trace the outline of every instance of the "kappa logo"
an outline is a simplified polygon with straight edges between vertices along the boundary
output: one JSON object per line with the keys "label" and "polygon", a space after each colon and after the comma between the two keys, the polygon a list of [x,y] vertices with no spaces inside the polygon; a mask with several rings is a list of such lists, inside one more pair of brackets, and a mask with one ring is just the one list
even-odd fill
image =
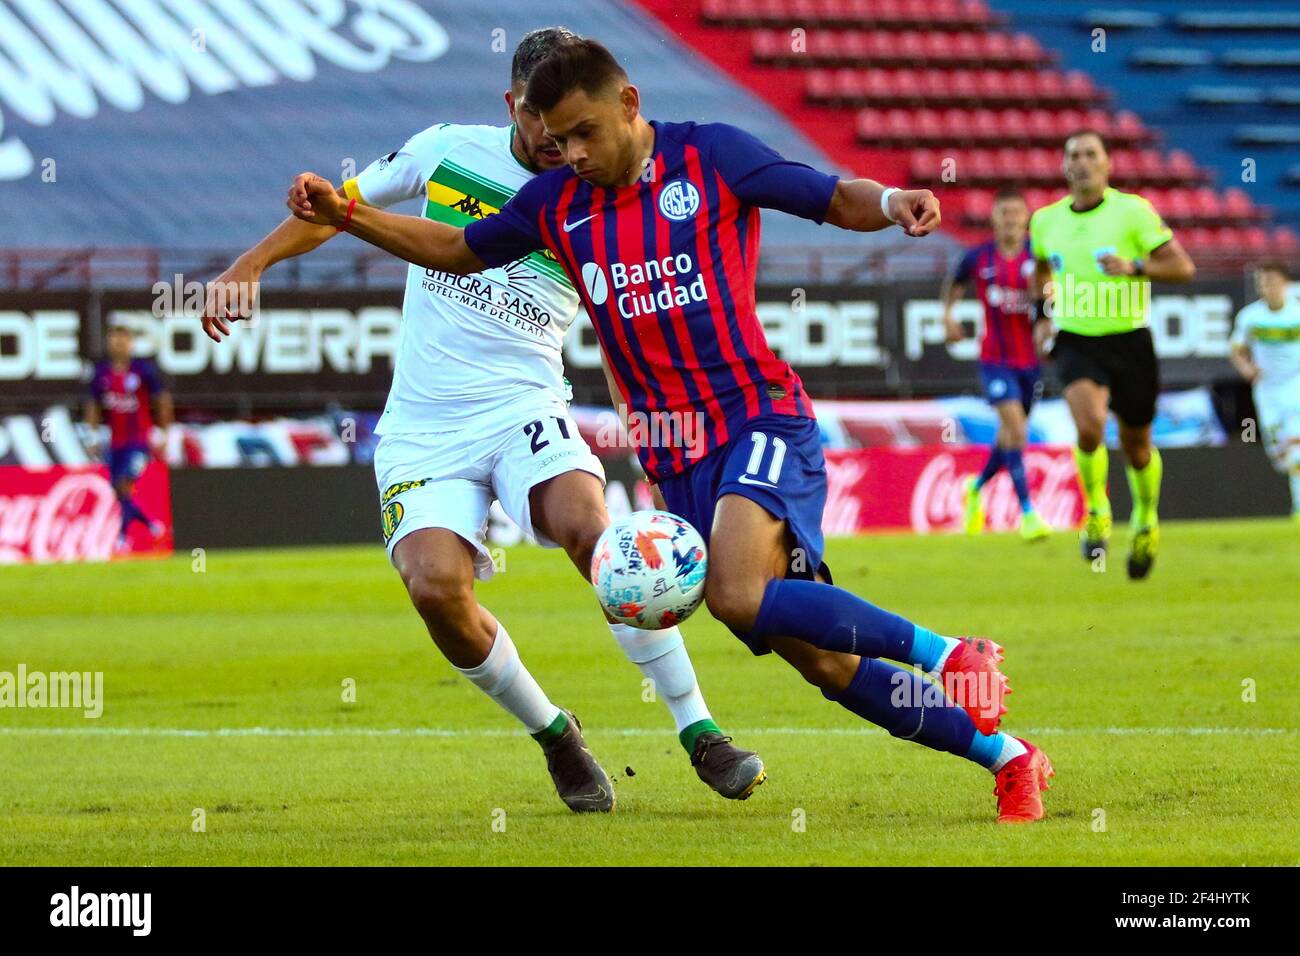
{"label": "kappa logo", "polygon": [[381,497],[381,504],[386,505],[395,497],[407,491],[427,484],[430,479],[419,479],[421,480],[406,481],[393,484],[387,487],[384,491]]}
{"label": "kappa logo", "polygon": [[673,221],[684,221],[694,216],[700,208],[701,200],[699,191],[693,183],[680,179],[667,183],[659,195],[658,206],[662,215]]}

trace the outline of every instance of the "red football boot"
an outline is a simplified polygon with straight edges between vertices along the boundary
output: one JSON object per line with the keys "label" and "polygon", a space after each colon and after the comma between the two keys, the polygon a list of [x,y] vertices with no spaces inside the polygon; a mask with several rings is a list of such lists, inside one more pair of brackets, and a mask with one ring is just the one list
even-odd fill
{"label": "red football boot", "polygon": [[951,653],[942,667],[938,678],[947,697],[967,712],[981,733],[988,735],[996,732],[1002,715],[1006,713],[1005,695],[1012,692],[998,665],[1003,659],[1002,647],[986,638],[964,637]]}
{"label": "red football boot", "polygon": [[1041,819],[1045,813],[1040,792],[1049,788],[1048,780],[1054,775],[1054,770],[1046,754],[1028,741],[1018,738],[1028,752],[1011,760],[996,774],[994,791],[998,805],[998,823],[1027,823]]}

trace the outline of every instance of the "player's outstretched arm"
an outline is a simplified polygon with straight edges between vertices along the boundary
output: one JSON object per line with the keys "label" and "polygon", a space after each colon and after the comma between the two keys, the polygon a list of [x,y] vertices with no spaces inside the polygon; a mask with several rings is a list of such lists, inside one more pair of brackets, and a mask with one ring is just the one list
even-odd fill
{"label": "player's outstretched arm", "polygon": [[338,233],[335,229],[303,221],[291,215],[254,246],[245,252],[207,286],[202,326],[208,336],[216,342],[231,333],[230,321],[250,318],[256,301],[257,286],[264,271],[277,262],[311,252]]}
{"label": "player's outstretched arm", "polygon": [[342,198],[330,182],[312,173],[303,173],[296,178],[289,192],[287,204],[294,216],[303,221],[346,231],[404,260],[423,267],[463,275],[482,271],[488,267],[465,242],[463,229],[421,218],[391,213]]}
{"label": "player's outstretched arm", "polygon": [[928,190],[892,190],[883,205],[882,198],[887,189],[879,183],[868,179],[837,181],[825,219],[829,223],[845,229],[862,232],[877,231],[896,224],[910,236],[919,237],[927,235],[936,230],[941,220],[939,200]]}

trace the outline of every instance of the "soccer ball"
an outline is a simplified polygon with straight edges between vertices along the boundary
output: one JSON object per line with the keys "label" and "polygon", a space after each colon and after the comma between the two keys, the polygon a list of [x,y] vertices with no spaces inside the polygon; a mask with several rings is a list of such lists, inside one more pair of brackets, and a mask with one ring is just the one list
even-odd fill
{"label": "soccer ball", "polygon": [[595,548],[592,564],[592,579],[599,601],[609,615],[619,622],[643,629],[658,630],[681,623],[695,611],[703,599],[707,560],[704,542],[698,531],[681,517],[658,510],[636,512],[612,524],[600,537]]}

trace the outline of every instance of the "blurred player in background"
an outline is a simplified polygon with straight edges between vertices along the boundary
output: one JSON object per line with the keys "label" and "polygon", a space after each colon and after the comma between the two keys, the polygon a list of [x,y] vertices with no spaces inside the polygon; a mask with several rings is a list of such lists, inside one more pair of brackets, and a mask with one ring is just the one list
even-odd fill
{"label": "blurred player in background", "polygon": [[[637,454],[670,510],[690,521],[710,542],[705,598],[711,613],[759,656],[774,651],[834,703],[900,737],[974,762],[994,773],[999,823],[1039,820],[1051,765],[1041,750],[996,728],[1005,709],[1000,647],[985,638],[950,638],[913,624],[831,584],[821,528],[827,481],[818,425],[798,375],[768,347],[754,304],[761,206],[864,233],[898,224],[911,236],[925,236],[940,223],[938,202],[929,191],[888,189],[871,180],[842,180],[787,160],[746,132],[725,124],[647,122],[640,110],[640,93],[607,48],[588,39],[563,45],[536,67],[525,92],[569,164],[529,181],[498,213],[461,228],[366,208],[349,209],[326,180],[306,172],[288,192],[290,210],[308,221],[339,226],[419,265],[469,274],[502,265],[544,248],[552,252],[578,287],[625,405],[649,422],[664,414],[699,421],[707,439],[699,449],[643,436]],[[884,660],[899,660],[932,675],[936,683]]]}
{"label": "blurred player in background", "polygon": [[1071,136],[1065,141],[1063,167],[1070,194],[1036,211],[1030,219],[1030,241],[1036,264],[1033,284],[1036,346],[1044,356],[1054,335],[1051,352],[1078,435],[1075,457],[1087,512],[1081,543],[1084,559],[1091,561],[1107,552],[1113,517],[1107,489],[1109,464],[1104,432],[1108,409],[1115,412],[1133,500],[1127,573],[1132,580],[1148,576],[1159,547],[1158,508],[1163,463],[1151,435],[1159,388],[1158,366],[1148,320],[1151,281],[1188,281],[1195,273],[1194,264],[1152,205],[1140,196],[1110,188],[1111,158],[1102,135],[1087,129]]}
{"label": "blurred player in background", "polygon": [[986,398],[998,413],[999,425],[995,442],[980,475],[966,480],[964,525],[967,534],[981,534],[986,523],[980,496],[981,488],[1005,466],[1011,478],[1023,513],[1019,532],[1025,540],[1042,540],[1051,530],[1032,507],[1022,456],[1027,442],[1029,410],[1042,390],[1040,362],[1034,344],[1030,317],[1029,276],[1035,268],[1026,237],[1030,211],[1022,194],[1014,188],[1000,190],[995,197],[991,215],[994,239],[968,249],[941,294],[944,304],[943,319],[949,344],[959,342],[966,336],[962,326],[952,317],[953,308],[973,282],[976,296],[983,306],[983,325],[980,350],[980,371]]}
{"label": "blurred player in background", "polygon": [[[519,720],[543,748],[558,794],[574,811],[609,811],[615,803],[612,781],[587,748],[576,719],[552,703],[525,666],[504,625],[477,602],[472,584],[495,573],[484,535],[492,500],[498,498],[509,517],[546,547],[563,547],[588,582],[595,542],[610,522],[603,495],[604,470],[569,414],[562,370],[562,339],[577,313],[578,295],[558,264],[539,253],[523,253],[471,283],[445,270],[409,268],[399,349],[389,398],[375,431],[381,437],[374,459],[387,551],[437,647],[457,670]],[[576,35],[559,27],[532,31],[522,39],[513,57],[511,87],[505,94],[511,126],[432,125],[342,185],[337,198],[355,208],[388,206],[420,196],[427,220],[461,226],[492,213],[538,173],[565,163],[534,110],[523,100],[526,80],[544,55]],[[610,631],[629,659],[649,678],[674,719],[679,739],[699,777],[723,797],[744,800],[766,776],[761,758],[734,745],[711,717],[679,628],[648,631],[610,622]],[[256,283],[269,264],[312,251],[338,232],[291,217],[214,281],[203,326],[214,340],[229,332],[227,306],[217,298],[228,283]]]}
{"label": "blurred player in background", "polygon": [[1238,313],[1231,339],[1231,362],[1252,387],[1259,429],[1266,450],[1280,472],[1289,476],[1293,519],[1300,523],[1300,300],[1288,296],[1289,272],[1281,262],[1267,262],[1255,267],[1254,280],[1259,299],[1247,305]]}
{"label": "blurred player in background", "polygon": [[[109,447],[104,459],[109,469],[111,482],[121,510],[121,523],[117,544],[118,552],[126,550],[129,528],[136,521],[146,526],[157,544],[165,534],[165,525],[147,516],[133,497],[135,485],[151,459],[162,454],[166,446],[166,435],[174,420],[172,398],[157,367],[151,360],[134,357],[134,332],[126,325],[114,325],[109,328],[106,337],[106,357],[94,366],[83,408],[83,418],[88,430],[91,456],[100,457],[99,432],[101,421],[107,423],[110,435]],[[160,434],[154,432],[155,412]]]}

